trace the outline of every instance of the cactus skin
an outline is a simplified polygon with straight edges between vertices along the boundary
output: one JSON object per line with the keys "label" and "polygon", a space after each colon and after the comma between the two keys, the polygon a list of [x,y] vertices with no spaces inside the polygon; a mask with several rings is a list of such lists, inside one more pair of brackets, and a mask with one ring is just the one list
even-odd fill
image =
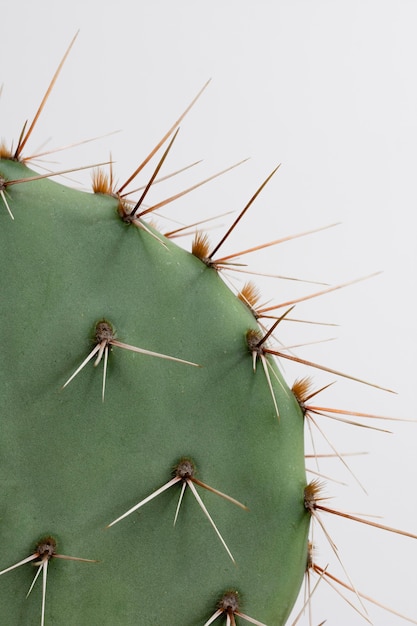
{"label": "cactus skin", "polygon": [[[246,340],[248,329],[260,329],[255,318],[212,268],[163,237],[163,245],[147,232],[120,220],[117,197],[75,191],[45,179],[6,186],[8,181],[34,176],[25,164],[2,158],[0,169],[14,221],[1,202],[1,346],[2,440],[1,453],[2,501],[0,516],[2,547],[0,570],[33,554],[38,539],[50,534],[57,540],[60,553],[100,561],[92,564],[52,559],[48,573],[45,625],[94,624],[197,626],[205,623],[215,611],[220,596],[232,588],[240,592],[242,613],[269,626],[284,624],[298,595],[305,570],[310,517],[303,504],[305,484],[302,411],[272,360],[272,383],[280,414],[278,421],[262,365],[254,371]],[[173,466],[184,456],[194,459],[198,479],[247,505],[248,512],[197,485],[198,491],[237,564],[233,563],[203,512],[187,487],[175,528],[173,522],[180,489],[176,484],[112,527],[105,526],[171,479]],[[9,626],[40,624],[41,584],[25,600],[35,569],[28,563],[0,577],[0,605],[7,608]],[[105,399],[102,403],[103,362],[95,368],[91,360],[65,388],[61,387],[90,352],[96,323],[108,319],[121,342],[200,364],[199,368],[113,347],[108,360]]]}

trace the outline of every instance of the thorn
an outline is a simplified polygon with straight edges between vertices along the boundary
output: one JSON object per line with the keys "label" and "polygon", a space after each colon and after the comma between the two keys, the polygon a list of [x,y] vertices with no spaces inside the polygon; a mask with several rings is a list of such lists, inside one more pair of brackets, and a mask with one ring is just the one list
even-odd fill
{"label": "thorn", "polygon": [[362,281],[367,280],[383,273],[379,271],[369,275],[355,279],[354,280],[339,284],[335,286],[296,299],[268,307],[263,308],[259,313],[264,313],[280,308],[293,305],[302,302],[306,301],[313,298],[321,296],[357,283]]}
{"label": "thorn", "polygon": [[[188,170],[202,162],[202,160],[200,159],[169,174],[163,176],[154,180],[153,185],[155,185],[159,183],[167,180],[176,176],[181,173]],[[140,187],[129,192],[121,195],[120,197],[126,198],[127,196],[142,190],[145,189],[146,185],[141,187]]]}
{"label": "thorn", "polygon": [[[349,575],[342,561],[337,548],[325,527],[321,518],[317,511],[319,507],[319,501],[323,501],[329,499],[320,495],[324,487],[324,483],[316,479],[315,479],[306,486],[304,492],[304,502],[306,510],[309,511],[313,519],[318,523],[324,534],[333,552],[340,564],[350,584],[351,584],[355,594],[366,615],[368,614],[367,610],[360,597],[358,592]],[[362,616],[370,623],[372,622],[364,615]]]}
{"label": "thorn", "polygon": [[216,610],[214,614],[205,622],[204,626],[210,626],[217,618],[223,614],[223,610],[219,609],[217,610]]}
{"label": "thorn", "polygon": [[225,549],[230,558],[234,564],[237,564],[231,552],[222,536],[210,515],[202,500],[197,491],[191,479],[187,479],[186,482],[193,494],[203,512],[206,516],[212,526]]}
{"label": "thorn", "polygon": [[358,598],[362,607],[366,610],[360,598],[364,598],[401,617],[413,623],[417,623],[406,617],[379,603],[359,592],[353,584],[344,567],[338,554],[337,549],[327,532],[322,521],[318,511],[322,511],[328,513],[347,519],[368,525],[372,527],[412,538],[417,540],[417,535],[412,533],[384,525],[353,515],[330,508],[319,503],[329,498],[323,498],[320,494],[323,489],[323,483],[314,479],[305,489],[305,507],[319,524],[323,531],[342,567],[350,583],[350,587],[343,582],[336,580],[341,584],[353,592]]}
{"label": "thorn", "polygon": [[[351,592],[355,593],[353,588],[349,585],[326,570],[328,568],[322,568],[313,562],[310,567],[314,572],[320,576],[344,599],[352,606],[352,605],[349,601],[330,581],[334,582]],[[389,612],[413,624],[417,624],[417,621],[395,610],[367,595],[362,592],[358,591],[360,597]],[[352,607],[356,609],[356,607]]]}
{"label": "thorn", "polygon": [[[298,238],[319,232],[335,226],[339,225],[339,223],[335,223],[333,224],[300,233],[284,237],[262,244],[258,245],[242,251],[225,256],[219,259],[214,260],[213,263],[217,266],[223,264],[231,259],[239,257],[250,253],[256,251],[276,245]],[[290,279],[293,280],[301,280],[299,279]],[[209,256],[212,257],[213,253]]]}
{"label": "thorn", "polygon": [[292,391],[295,396],[300,407],[306,417],[310,417],[312,413],[354,426],[359,426],[362,428],[368,428],[382,432],[391,434],[391,431],[385,429],[367,425],[356,421],[344,419],[338,415],[350,415],[353,417],[361,417],[371,419],[378,419],[386,421],[405,422],[416,422],[417,420],[413,419],[404,419],[397,417],[390,417],[383,415],[377,415],[373,413],[365,413],[361,411],[353,411],[328,407],[306,404],[309,400],[335,383],[331,383],[315,391],[311,391],[311,379],[307,377],[295,381],[292,387]]}
{"label": "thorn", "polygon": [[176,131],[169,144],[158,163],[142,194],[132,210],[130,214],[130,218],[141,217],[146,211],[136,214],[147,194],[162,166],[179,132],[179,127]]}
{"label": "thorn", "polygon": [[258,354],[262,353],[267,353],[275,356],[284,358],[300,364],[321,370],[344,378],[352,381],[361,383],[374,388],[391,393],[395,393],[395,391],[365,380],[325,366],[288,354],[281,350],[268,348],[263,346],[264,343],[273,332],[277,326],[294,307],[293,305],[276,321],[266,334],[256,342],[254,336],[251,351],[256,350]]}
{"label": "thorn", "polygon": [[181,481],[181,478],[176,476],[161,487],[155,491],[147,497],[135,505],[119,517],[106,526],[106,528],[110,528],[125,518],[156,497],[162,493],[173,485]]}
{"label": "thorn", "polygon": [[323,431],[316,422],[312,416],[308,413],[308,418],[314,425],[328,444],[335,454],[345,467],[366,495],[368,495],[367,491],[363,485],[354,473],[347,462],[345,460],[338,452],[334,445],[331,442],[329,438],[325,435]]}
{"label": "thorn", "polygon": [[194,476],[193,475],[192,481],[196,484],[209,491],[223,498],[245,510],[249,510],[247,506],[243,505],[242,503],[228,495],[212,487],[201,481]]}
{"label": "thorn", "polygon": [[238,216],[231,226],[227,231],[220,241],[215,247],[209,255],[210,260],[223,244],[237,225],[242,218],[266,185],[280,167],[280,163],[267,177],[254,194]]}
{"label": "thorn", "polygon": [[182,226],[174,230],[164,233],[164,236],[171,239],[182,236],[185,236],[189,233],[183,232],[196,227],[204,223],[218,219],[226,215],[228,215],[233,212],[231,211],[224,213],[214,217],[203,220],[184,226]]}
{"label": "thorn", "polygon": [[34,563],[38,568],[30,587],[26,597],[29,596],[42,570],[43,577],[42,590],[41,626],[44,626],[46,599],[46,589],[48,565],[51,558],[59,558],[69,560],[96,563],[99,561],[57,554],[56,551],[56,542],[54,538],[50,536],[47,536],[39,541],[33,554],[28,557],[5,569],[0,571],[0,575],[4,574],[20,566],[40,558],[41,560]]}
{"label": "thorn", "polygon": [[199,364],[182,359],[175,357],[156,352],[133,346],[124,343],[116,340],[112,340],[108,342],[111,345],[125,349],[135,352],[152,356],[164,359],[189,365],[196,367],[202,367]]}
{"label": "thorn", "polygon": [[100,163],[62,170],[57,172],[50,172],[24,178],[7,181],[4,182],[4,186],[10,186],[22,183],[25,183],[53,177],[84,170],[102,166],[107,164],[110,162],[104,162]]}
{"label": "thorn", "polygon": [[270,330],[266,333],[264,337],[260,337],[258,330],[250,329],[246,335],[246,339],[249,351],[252,355],[252,362],[254,373],[256,370],[256,362],[258,358],[260,359],[271,395],[278,420],[279,420],[279,411],[274,392],[269,371],[270,373],[271,371],[278,384],[282,387],[282,383],[272,365],[266,357],[265,353],[267,352],[262,346],[262,344],[268,337],[273,330],[284,317],[292,310],[290,309],[280,317]]}
{"label": "thorn", "polygon": [[26,133],[23,135],[27,123],[25,123],[14,155],[14,159],[18,160],[21,153],[29,138],[48,99],[63,66],[78,35],[79,31],[77,31],[66,51],[53,77],[43,98],[32,122]]}
{"label": "thorn", "polygon": [[[313,470],[306,467],[306,472],[313,474],[318,477],[322,479],[324,479],[340,485],[346,487],[348,486],[348,484],[344,482],[328,476],[320,472],[316,471]],[[338,455],[333,455],[336,456]]]}
{"label": "thorn", "polygon": [[245,159],[211,176],[172,196],[152,206],[141,212],[138,216],[141,217],[162,207],[172,202],[196,189],[201,186],[220,176],[229,171],[237,167],[249,159]]}
{"label": "thorn", "polygon": [[38,568],[30,587],[26,595],[26,599],[29,596],[40,573],[44,568],[45,564],[49,561],[47,557],[43,557],[41,561],[37,563],[34,563]]}
{"label": "thorn", "polygon": [[39,553],[35,553],[30,556],[26,558],[7,568],[0,571],[0,575],[2,575],[16,568],[29,562],[34,560],[39,557]]}
{"label": "thorn", "polygon": [[[247,270],[245,264],[245,269],[238,269],[235,264],[225,264],[225,267],[221,267],[218,269],[227,269],[231,271],[243,273],[248,275],[252,275],[283,280],[306,283],[310,284],[323,285],[329,285],[327,283],[320,281],[311,280],[295,277],[277,274],[266,273],[266,272],[253,271]],[[269,317],[266,315],[262,315],[262,317]]]}
{"label": "thorn", "polygon": [[0,195],[12,220],[14,220],[14,217],[7,200],[5,192],[6,185],[2,179],[0,179]]}
{"label": "thorn", "polygon": [[89,354],[86,358],[76,370],[65,383],[62,387],[63,390],[78,374],[84,367],[93,357],[100,350],[101,344],[97,344]]}
{"label": "thorn", "polygon": [[271,336],[278,325],[278,324],[296,307],[292,306],[278,318],[270,329],[266,332],[264,336],[260,338],[256,345],[257,349],[261,349],[261,347],[268,339]]}
{"label": "thorn", "polygon": [[95,334],[95,338],[96,344],[92,350],[81,364],[63,385],[62,390],[69,385],[69,384],[96,354],[97,354],[94,364],[95,368],[99,364],[104,354],[103,380],[102,387],[102,399],[104,403],[109,347],[112,346],[138,353],[160,358],[196,367],[202,367],[195,363],[171,356],[133,346],[119,341],[115,339],[115,334],[110,323],[105,320],[102,320],[96,323]]}
{"label": "thorn", "polygon": [[185,482],[184,480],[182,485],[179,499],[175,514],[173,526],[174,525],[175,527],[178,516],[183,497],[187,484],[186,480]]}
{"label": "thorn", "polygon": [[[305,458],[333,458],[337,455],[333,454],[305,454]],[[340,453],[341,456],[355,456],[366,455],[370,453],[365,451],[363,452],[358,452]]]}
{"label": "thorn", "polygon": [[130,218],[127,220],[135,226],[143,230],[156,240],[159,243],[167,250],[168,250],[168,246],[164,243],[163,239],[160,237],[155,233],[146,225],[144,221],[140,220],[141,219],[133,218],[130,222]]}
{"label": "thorn", "polygon": [[[261,314],[261,305],[258,304],[261,296],[258,287],[251,281],[247,281],[237,295],[238,299],[246,305],[257,320],[261,318],[278,320],[277,316],[270,316]],[[315,325],[326,326],[337,326],[337,324],[331,323],[308,320],[293,318],[286,316],[285,321]],[[275,275],[268,275],[271,277],[289,279],[286,277]],[[252,272],[244,272],[248,274],[252,274]],[[293,280],[290,277],[289,280]]]}
{"label": "thorn", "polygon": [[267,382],[273,402],[277,418],[279,421],[279,411],[272,384],[268,369],[268,367],[272,368],[271,364],[267,361],[266,357],[262,354],[259,357],[261,361]]}
{"label": "thorn", "polygon": [[208,85],[211,80],[208,80],[192,101],[163,137],[153,149],[145,159],[119,189],[117,193],[121,195],[123,190],[129,185],[132,180],[136,177],[149,161],[175,130],[201,95]]}
{"label": "thorn", "polygon": [[115,134],[120,132],[120,130],[117,130],[98,136],[90,138],[69,144],[50,150],[42,152],[26,157],[21,160],[24,163],[26,163],[50,154],[53,154],[89,143]]}
{"label": "thorn", "polygon": [[106,376],[107,371],[108,355],[109,349],[108,345],[106,345],[104,351],[104,357],[103,374],[102,395],[102,402],[104,403],[105,390]]}
{"label": "thorn", "polygon": [[[343,409],[310,405],[305,405],[306,410],[316,413],[317,415],[321,415],[333,419],[358,426],[367,427],[361,423],[348,420],[339,419],[337,416],[342,415],[388,421],[396,421],[408,423],[413,423],[417,422],[417,419],[408,419],[369,413],[352,410],[347,410]],[[388,431],[370,426],[368,427],[371,428],[384,432],[390,433],[392,431]]]}
{"label": "thorn", "polygon": [[386,525],[381,524],[356,516],[333,509],[324,506],[317,503],[316,502],[315,509],[345,518],[354,521],[371,526],[378,529],[383,530],[404,536],[415,539],[417,539],[417,535],[413,533],[394,528]]}
{"label": "thorn", "polygon": [[43,571],[42,592],[42,597],[41,620],[41,626],[44,626],[45,617],[46,595],[47,574],[47,570],[49,561],[47,557],[43,562],[43,568],[42,566]]}
{"label": "thorn", "polygon": [[[311,607],[311,600],[318,587],[318,586],[322,579],[322,577],[320,577],[311,591],[309,591],[308,596],[306,600],[301,609],[292,623],[291,626],[296,626],[298,623],[304,612],[307,606]],[[309,587],[309,569],[308,570],[307,568],[306,573],[308,584]],[[322,626],[325,622],[323,622],[318,626]],[[311,623],[311,619],[310,620],[310,625]],[[310,617],[311,618],[311,614]]]}
{"label": "thorn", "polygon": [[194,463],[189,459],[184,457],[179,462],[174,469],[175,475],[172,479],[135,505],[119,517],[106,526],[107,529],[114,525],[177,483],[182,482],[181,490],[174,518],[174,527],[176,524],[186,487],[188,486],[193,494],[197,502],[209,521],[233,563],[235,563],[235,560],[225,541],[219,531],[202,500],[194,484],[196,484],[222,497],[244,509],[248,510],[244,505],[227,495],[203,483],[194,477],[195,469]]}

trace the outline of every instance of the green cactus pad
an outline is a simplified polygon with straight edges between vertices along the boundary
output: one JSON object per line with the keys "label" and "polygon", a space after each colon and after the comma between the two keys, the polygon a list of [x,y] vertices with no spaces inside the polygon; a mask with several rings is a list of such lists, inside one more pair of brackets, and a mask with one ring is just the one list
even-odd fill
{"label": "green cactus pad", "polygon": [[[270,626],[283,625],[298,594],[306,566],[309,516],[303,505],[305,479],[302,411],[271,358],[266,356],[274,372],[271,379],[279,412],[278,419],[262,364],[255,371],[246,338],[249,329],[260,330],[255,318],[212,268],[159,234],[159,240],[135,224],[125,224],[118,214],[118,198],[72,190],[47,179],[6,185],[10,181],[35,175],[19,162],[0,160],[0,175],[14,221],[0,198],[1,320],[1,481],[0,526],[2,541],[0,571],[35,553],[38,540],[50,534],[57,542],[57,554],[99,561],[93,564],[50,557],[47,580],[45,626],[115,626],[202,626],[216,610],[216,602],[229,588],[238,590],[242,613]],[[8,626],[40,624],[42,592],[41,575],[29,597],[25,598],[36,570],[30,561],[0,576],[0,606],[7,607]],[[196,473],[185,476],[111,527],[111,523],[174,478],[173,469],[183,457],[192,459]],[[126,349],[123,344],[190,362],[184,363]],[[75,371],[98,344],[103,343],[78,374],[63,388]],[[199,484],[210,486],[245,505],[248,511]],[[186,480],[191,480],[215,525],[208,518]],[[97,324],[105,319],[110,335],[97,335]],[[186,486],[175,526],[174,518],[182,486]],[[103,402],[103,373],[106,360],[106,382]],[[231,560],[219,533],[236,561]]]}

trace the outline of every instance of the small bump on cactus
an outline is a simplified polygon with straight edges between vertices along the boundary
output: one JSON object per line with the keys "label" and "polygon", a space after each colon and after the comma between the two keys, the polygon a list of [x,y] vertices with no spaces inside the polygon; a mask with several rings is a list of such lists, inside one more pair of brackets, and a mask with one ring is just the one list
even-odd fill
{"label": "small bump on cactus", "polygon": [[245,621],[258,626],[266,626],[265,624],[241,612],[240,607],[240,602],[239,593],[234,590],[229,590],[223,594],[218,603],[218,609],[204,625],[204,626],[208,626],[214,622],[219,617],[225,615],[226,617],[226,622],[228,626],[236,626],[235,616],[239,616]]}
{"label": "small bump on cactus", "polygon": [[[46,593],[48,566],[49,562],[52,558],[92,563],[97,563],[96,560],[82,558],[63,555],[56,553],[57,543],[54,537],[50,536],[46,536],[39,540],[35,548],[35,552],[28,557],[1,571],[0,575],[4,574],[21,566],[30,563],[38,567],[32,583],[26,596],[29,596],[41,572],[42,572],[42,595],[41,618],[41,626],[43,626],[45,619]],[[35,559],[41,559],[38,561]]]}

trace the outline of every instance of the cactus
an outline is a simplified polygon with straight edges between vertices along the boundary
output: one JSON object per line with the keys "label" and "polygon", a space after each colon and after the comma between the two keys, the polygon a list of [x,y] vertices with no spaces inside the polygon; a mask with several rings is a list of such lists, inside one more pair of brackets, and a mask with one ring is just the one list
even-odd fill
{"label": "cactus", "polygon": [[[8,624],[169,625],[178,626],[218,623],[278,626],[287,622],[308,568],[325,578],[326,572],[312,561],[309,532],[312,520],[322,525],[321,512],[344,515],[322,502],[321,484],[306,477],[304,445],[305,423],[317,413],[340,414],[343,410],[318,408],[311,399],[317,394],[309,379],[300,379],[290,387],[281,374],[280,361],[293,360],[302,365],[361,382],[358,378],[301,358],[279,343],[279,328],[292,314],[293,302],[277,307],[260,306],[251,283],[237,293],[224,279],[226,270],[241,270],[240,258],[256,248],[223,257],[220,250],[277,169],[264,179],[224,235],[211,245],[206,235],[197,231],[191,253],[174,243],[172,233],[161,232],[148,218],[155,210],[176,197],[145,207],[145,201],[172,147],[188,106],[145,160],[121,186],[113,181],[113,168],[94,170],[93,194],[75,190],[33,170],[24,153],[34,125],[25,127],[14,149],[2,146],[0,169],[2,367],[2,508],[0,521],[3,543],[0,567],[0,607],[7,607]],[[128,200],[126,192],[158,150],[165,150],[135,201]],[[69,50],[68,49],[34,118],[36,124]],[[338,287],[320,287],[312,296]],[[267,246],[292,237],[287,237],[260,245]],[[355,590],[359,605],[364,594]],[[371,417],[357,412],[356,419]],[[379,529],[394,530],[373,522]]]}

